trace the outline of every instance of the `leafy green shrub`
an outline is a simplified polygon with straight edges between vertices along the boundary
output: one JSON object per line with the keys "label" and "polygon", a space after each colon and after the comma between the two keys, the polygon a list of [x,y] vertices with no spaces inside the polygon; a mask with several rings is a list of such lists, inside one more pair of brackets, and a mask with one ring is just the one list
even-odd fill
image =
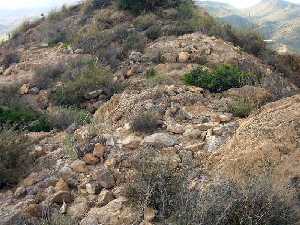
{"label": "leafy green shrub", "polygon": [[50,97],[57,105],[68,106],[75,106],[80,107],[81,103],[87,100],[86,98],[86,94],[92,91],[102,89],[107,97],[108,100],[118,89],[118,85],[113,81],[113,77],[111,72],[103,68],[100,68],[95,65],[90,65],[87,70],[84,71],[77,76],[72,80],[67,81],[61,86],[57,87],[57,89],[52,93]]}
{"label": "leafy green shrub", "polygon": [[29,174],[32,164],[33,160],[30,155],[28,147],[31,145],[31,141],[22,133],[18,131],[13,130],[12,128],[4,127],[0,127],[0,189],[8,186],[12,186],[17,184],[20,180],[20,179]]}
{"label": "leafy green shrub", "polygon": [[246,84],[251,84],[255,81],[256,77],[248,73],[242,72],[238,67],[230,65],[222,65],[217,67],[214,71],[210,72],[206,67],[201,66],[193,70],[189,73],[185,74],[184,81],[188,84],[198,86],[209,90],[212,92],[222,92],[231,88],[235,88],[244,86]]}
{"label": "leafy green shrub", "polygon": [[36,69],[34,74],[33,81],[32,81],[34,85],[40,89],[45,89],[49,87],[61,74],[65,72],[65,66],[62,64],[54,64],[49,65]]}
{"label": "leafy green shrub", "polygon": [[131,125],[133,131],[143,133],[149,133],[153,132],[158,129],[161,125],[158,115],[152,112],[147,112],[143,113],[134,119]]}
{"label": "leafy green shrub", "polygon": [[152,1],[146,0],[117,0],[118,5],[120,9],[127,10],[131,11],[132,13],[139,14],[142,12],[154,11],[155,10],[159,7],[163,7],[170,8],[178,6],[181,3],[186,1],[184,0],[150,0]]}
{"label": "leafy green shrub", "polygon": [[68,108],[58,107],[57,109],[53,109],[52,111],[48,113],[48,119],[51,126],[52,127],[58,129],[62,129],[62,130],[67,128],[71,125],[74,124],[78,126],[81,126],[91,122],[91,117],[90,113],[84,110],[74,108],[70,107]]}
{"label": "leafy green shrub", "polygon": [[24,105],[18,104],[20,105],[1,106],[0,109],[0,124],[7,124],[13,126],[15,126],[20,129],[24,129],[35,132],[45,131],[49,131],[50,130],[50,126],[48,120],[46,116],[40,113],[35,111],[29,107]]}
{"label": "leafy green shrub", "polygon": [[239,98],[233,102],[228,106],[228,111],[234,115],[234,116],[243,118],[248,117],[255,108],[256,108],[253,102],[247,99],[243,98]]}
{"label": "leafy green shrub", "polygon": [[183,3],[179,4],[178,8],[177,9],[177,15],[178,19],[191,19],[194,15],[194,7],[195,7],[192,1],[186,1]]}
{"label": "leafy green shrub", "polygon": [[47,119],[45,115],[32,109],[26,102],[22,101],[18,93],[20,87],[16,86],[9,86],[0,89],[0,124],[5,124],[8,126],[13,126],[18,129],[24,129],[35,132],[44,131],[49,131],[50,127]]}

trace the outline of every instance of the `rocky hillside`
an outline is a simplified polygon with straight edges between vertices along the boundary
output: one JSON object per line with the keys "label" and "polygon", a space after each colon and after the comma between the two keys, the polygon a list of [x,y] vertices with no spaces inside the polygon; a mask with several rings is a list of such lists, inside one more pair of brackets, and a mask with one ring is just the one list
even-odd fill
{"label": "rocky hillside", "polygon": [[265,38],[274,40],[275,44],[275,49],[283,45],[288,47],[289,52],[299,53],[299,42],[297,38],[299,35],[298,31],[300,26],[299,24],[300,6],[286,1],[278,0],[269,0],[267,1],[263,1],[247,9],[239,10],[226,4],[214,2],[199,2],[200,6],[205,8],[214,15],[219,17],[226,22],[238,27],[254,27],[264,34]]}
{"label": "rocky hillside", "polygon": [[227,28],[213,23],[213,18],[203,12],[198,12],[190,1],[139,1],[140,5],[131,0],[99,1],[93,0],[56,12],[48,17],[23,26],[16,30],[10,40],[1,46],[0,109],[0,225],[156,225],[167,224],[178,225],[221,224],[296,225],[299,217],[299,156],[300,138],[299,89],[296,82],[286,74],[254,55],[257,45],[244,45],[244,36],[236,36],[240,42],[226,41],[219,35],[212,36],[210,28],[218,29],[223,35]]}

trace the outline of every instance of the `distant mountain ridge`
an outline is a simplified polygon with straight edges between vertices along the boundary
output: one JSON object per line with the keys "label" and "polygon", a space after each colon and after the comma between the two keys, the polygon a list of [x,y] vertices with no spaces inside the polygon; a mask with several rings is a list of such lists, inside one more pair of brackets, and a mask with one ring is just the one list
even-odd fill
{"label": "distant mountain ridge", "polygon": [[197,3],[200,7],[204,8],[211,14],[236,27],[243,28],[251,26],[253,27],[263,34],[265,38],[274,40],[274,47],[278,48],[282,46],[287,46],[290,51],[293,52],[300,53],[300,5],[282,0],[264,0],[251,7],[240,10],[228,4],[216,2],[204,1],[206,2],[197,1]]}

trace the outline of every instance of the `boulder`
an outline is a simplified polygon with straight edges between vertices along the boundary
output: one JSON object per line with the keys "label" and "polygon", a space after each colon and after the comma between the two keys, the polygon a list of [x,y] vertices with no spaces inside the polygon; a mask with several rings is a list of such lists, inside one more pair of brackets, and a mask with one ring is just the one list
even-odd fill
{"label": "boulder", "polygon": [[173,136],[170,135],[166,133],[156,133],[149,136],[146,136],[144,139],[144,143],[146,144],[157,145],[169,147],[173,146],[177,144],[179,144],[178,143],[177,139]]}
{"label": "boulder", "polygon": [[67,210],[67,214],[71,216],[71,217],[76,219],[83,218],[83,217],[88,210],[89,208],[88,204],[88,200],[84,197],[77,197]]}
{"label": "boulder", "polygon": [[105,206],[100,208],[93,208],[89,211],[87,215],[80,223],[80,225],[122,225],[130,225],[135,224],[138,220],[139,219],[137,211],[126,205],[127,199],[123,198],[119,198],[112,201]]}
{"label": "boulder", "polygon": [[84,173],[88,172],[88,169],[85,162],[81,160],[75,160],[70,166],[74,171],[80,173]]}
{"label": "boulder", "polygon": [[28,84],[23,84],[20,88],[19,92],[21,95],[25,95],[29,93],[30,89],[30,85]]}
{"label": "boulder", "polygon": [[67,183],[61,178],[62,179],[58,179],[60,180],[56,183],[55,188],[56,191],[69,191],[69,187]]}
{"label": "boulder", "polygon": [[261,104],[265,103],[266,102],[272,97],[271,93],[267,90],[263,88],[246,85],[240,88],[234,88],[230,89],[225,93],[227,96],[240,98],[244,98],[249,99],[256,103]]}
{"label": "boulder", "polygon": [[184,133],[185,129],[183,128],[185,127],[177,123],[169,123],[167,126],[167,131],[175,134],[180,134]]}
{"label": "boulder", "polygon": [[98,197],[97,204],[97,206],[102,207],[106,205],[114,199],[113,193],[110,191],[105,189],[101,191]]}
{"label": "boulder", "polygon": [[21,186],[17,188],[14,194],[15,197],[18,198],[22,197],[26,195],[26,190],[24,186]]}
{"label": "boulder", "polygon": [[94,148],[93,155],[102,160],[103,160],[106,150],[106,146],[102,144],[97,143]]}
{"label": "boulder", "polygon": [[183,63],[187,63],[190,57],[190,54],[186,52],[180,52],[178,55],[178,62]]}
{"label": "boulder", "polygon": [[70,192],[64,191],[58,191],[60,192],[56,192],[52,197],[51,195],[50,203],[53,204],[53,203],[62,204],[65,202],[65,203],[69,203],[73,201],[73,198]]}
{"label": "boulder", "polygon": [[59,176],[63,178],[64,180],[68,180],[69,178],[73,176],[74,173],[70,167],[66,166],[62,167],[59,171]]}
{"label": "boulder", "polygon": [[83,160],[87,163],[85,164],[91,165],[95,165],[99,162],[99,158],[98,158],[92,154],[90,153],[86,154],[83,158]]}
{"label": "boulder", "polygon": [[24,210],[26,215],[30,216],[31,217],[37,217],[37,218],[42,216],[42,207],[40,205],[33,203],[32,203],[27,206],[26,207]]}
{"label": "boulder", "polygon": [[113,187],[114,187],[115,183],[115,179],[112,173],[106,168],[102,168],[96,172],[96,175],[95,180],[104,188],[109,189]]}
{"label": "boulder", "polygon": [[146,207],[144,210],[144,221],[150,222],[154,220],[155,216],[156,216],[157,210],[156,210],[152,208]]}
{"label": "boulder", "polygon": [[141,142],[142,142],[142,138],[139,137],[134,135],[129,135],[131,136],[128,136],[124,139],[121,141],[122,146],[128,149],[134,149],[138,148]]}

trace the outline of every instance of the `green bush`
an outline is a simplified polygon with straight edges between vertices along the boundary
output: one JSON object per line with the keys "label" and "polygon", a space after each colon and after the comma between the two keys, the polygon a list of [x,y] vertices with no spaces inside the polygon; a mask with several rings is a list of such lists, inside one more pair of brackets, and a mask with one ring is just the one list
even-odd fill
{"label": "green bush", "polygon": [[35,111],[29,107],[21,104],[5,106],[0,106],[0,124],[6,124],[11,126],[15,126],[19,129],[25,129],[34,132],[46,131],[50,131],[50,126],[48,120],[46,116],[40,113]]}
{"label": "green bush", "polygon": [[12,186],[17,184],[20,180],[20,179],[24,177],[30,173],[30,168],[32,167],[33,159],[30,155],[28,149],[31,144],[31,142],[22,132],[16,131],[11,128],[5,127],[0,127],[0,189],[8,186]]}
{"label": "green bush", "polygon": [[86,94],[92,91],[102,89],[107,97],[108,100],[114,93],[118,91],[118,86],[113,80],[113,76],[111,72],[103,68],[98,67],[94,64],[89,66],[87,70],[84,71],[77,76],[72,80],[67,81],[61,86],[57,87],[57,89],[50,95],[50,99],[58,105],[67,106],[71,106],[80,107],[83,102],[87,100],[86,98]]}
{"label": "green bush", "polygon": [[234,116],[243,118],[248,117],[255,108],[256,108],[254,103],[251,101],[247,99],[243,98],[240,98],[229,104],[228,109],[228,111],[234,115]]}
{"label": "green bush", "polygon": [[157,114],[152,112],[147,112],[143,113],[134,119],[131,125],[133,131],[136,132],[145,133],[149,133],[153,132],[158,129],[161,125],[160,120]]}
{"label": "green bush", "polygon": [[177,9],[177,15],[178,19],[191,19],[194,15],[194,7],[195,7],[192,1],[187,1],[185,2],[180,4]]}
{"label": "green bush", "polygon": [[90,113],[84,110],[73,108],[71,107],[67,108],[59,107],[55,109],[52,109],[52,111],[48,113],[48,117],[49,123],[52,127],[58,129],[62,129],[62,130],[67,128],[71,125],[74,124],[77,126],[81,126],[90,123],[92,118]]}
{"label": "green bush", "polygon": [[163,7],[168,8],[176,7],[180,4],[186,1],[184,0],[150,0],[152,1],[146,0],[117,0],[117,1],[119,8],[124,10],[128,10],[135,14],[139,14],[143,12],[154,11],[159,7]]}
{"label": "green bush", "polygon": [[184,75],[184,80],[187,84],[192,85],[198,86],[209,90],[212,92],[222,92],[231,88],[236,88],[241,87],[247,84],[253,84],[256,80],[255,76],[248,73],[242,72],[238,67],[231,65],[219,65],[215,70],[211,72],[205,67],[201,66]]}

